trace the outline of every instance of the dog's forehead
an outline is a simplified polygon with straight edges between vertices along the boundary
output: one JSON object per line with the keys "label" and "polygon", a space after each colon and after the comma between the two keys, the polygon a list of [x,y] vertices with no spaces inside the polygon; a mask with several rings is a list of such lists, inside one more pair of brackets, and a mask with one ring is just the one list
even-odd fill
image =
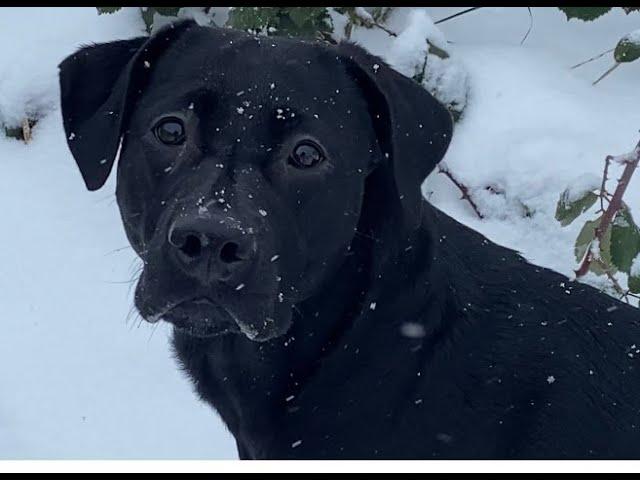
{"label": "dog's forehead", "polygon": [[272,90],[286,86],[294,94],[298,92],[306,95],[324,92],[333,85],[335,89],[352,87],[339,56],[329,48],[315,42],[309,42],[293,39],[255,36],[229,29],[198,28],[187,33],[171,46],[154,67],[154,85],[170,85],[180,90],[203,89],[215,90],[218,95],[235,95],[241,92],[255,95],[257,91]]}

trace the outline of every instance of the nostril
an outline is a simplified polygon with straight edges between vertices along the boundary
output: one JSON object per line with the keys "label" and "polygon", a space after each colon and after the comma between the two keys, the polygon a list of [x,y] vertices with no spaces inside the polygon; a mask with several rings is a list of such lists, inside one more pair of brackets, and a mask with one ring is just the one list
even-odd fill
{"label": "nostril", "polygon": [[189,234],[184,238],[183,244],[179,248],[185,255],[191,258],[198,257],[201,253],[202,247],[202,243],[199,237],[195,235]]}
{"label": "nostril", "polygon": [[234,242],[226,242],[222,247],[220,251],[220,258],[223,262],[228,264],[238,262],[243,260],[239,254],[239,245]]}

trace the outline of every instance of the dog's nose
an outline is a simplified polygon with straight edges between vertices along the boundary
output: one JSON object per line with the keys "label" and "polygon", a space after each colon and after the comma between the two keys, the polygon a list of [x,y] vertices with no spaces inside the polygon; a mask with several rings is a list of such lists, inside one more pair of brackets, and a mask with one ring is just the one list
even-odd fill
{"label": "dog's nose", "polygon": [[206,283],[216,280],[231,284],[239,283],[246,272],[252,264],[257,252],[257,246],[254,236],[229,227],[224,221],[214,221],[197,218],[193,220],[177,220],[169,230],[168,241],[181,268],[184,272]]}

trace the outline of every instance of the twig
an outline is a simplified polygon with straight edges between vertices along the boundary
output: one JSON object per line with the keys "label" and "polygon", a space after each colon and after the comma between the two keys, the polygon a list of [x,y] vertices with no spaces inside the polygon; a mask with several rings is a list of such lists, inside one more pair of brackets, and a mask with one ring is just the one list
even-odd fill
{"label": "twig", "polygon": [[630,294],[630,292],[622,288],[618,281],[612,273],[606,263],[600,259],[597,259],[593,261],[602,268],[605,274],[611,282],[615,291],[623,298],[624,298],[627,303],[629,303],[628,297]]}
{"label": "twig", "polygon": [[453,174],[449,171],[447,167],[441,163],[442,164],[438,164],[438,172],[443,174],[448,177],[457,188],[461,191],[462,195],[461,199],[466,200],[471,206],[478,217],[478,218],[482,219],[484,218],[476,204],[470,196],[468,187],[467,187],[455,178]]}
{"label": "twig", "polygon": [[345,35],[348,40],[351,35],[353,24],[353,18],[357,18],[364,26],[368,28],[375,27],[382,30],[392,37],[398,37],[397,33],[391,30],[377,21],[371,16],[366,14],[366,12],[359,12],[357,7],[351,15],[352,15],[351,19],[345,27]]}
{"label": "twig", "polygon": [[594,86],[597,84],[622,64],[617,62],[614,65],[606,71],[596,80],[591,84]]}
{"label": "twig", "polygon": [[[590,265],[595,261],[599,261],[594,256],[591,249],[594,241],[602,242],[603,238],[616,214],[622,206],[622,198],[635,171],[640,161],[640,141],[632,153],[619,160],[624,163],[625,167],[613,195],[610,200],[608,205],[602,216],[598,225],[595,229],[594,236],[577,270],[575,270],[576,278],[583,276],[588,272]],[[609,163],[615,158],[607,155],[606,162],[605,176],[608,169]]]}
{"label": "twig", "polygon": [[614,51],[615,49],[616,48],[612,48],[608,50],[589,59],[572,66],[570,69],[575,69],[586,64],[596,60],[609,53]]}
{"label": "twig", "polygon": [[529,15],[530,21],[529,27],[525,35],[521,41],[519,45],[523,45],[532,30],[533,26],[533,16],[532,12],[531,7],[527,7]]}
{"label": "twig", "polygon": [[374,21],[372,25],[384,31],[389,35],[395,37],[399,36],[394,32],[383,25],[379,23]]}
{"label": "twig", "polygon": [[484,7],[472,7],[467,9],[439,20],[433,23],[436,25],[458,17],[471,12],[479,9]]}
{"label": "twig", "polygon": [[606,263],[599,259],[597,261],[598,265],[602,268],[605,274],[611,282],[615,291],[620,295],[621,299],[625,300],[628,303],[630,303],[629,298],[640,299],[640,296],[622,288],[622,287],[615,277],[611,272]]}

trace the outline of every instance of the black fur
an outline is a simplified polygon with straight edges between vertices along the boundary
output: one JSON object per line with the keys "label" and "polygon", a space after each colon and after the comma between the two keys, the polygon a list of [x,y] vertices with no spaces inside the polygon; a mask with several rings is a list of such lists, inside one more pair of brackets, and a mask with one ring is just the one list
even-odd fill
{"label": "black fur", "polygon": [[[640,386],[637,367],[640,333],[637,310],[549,270],[531,265],[515,252],[496,245],[432,207],[420,196],[420,184],[445,153],[452,130],[451,116],[427,92],[358,47],[346,44],[334,47],[288,39],[270,39],[185,22],[160,31],[155,37],[86,47],[61,63],[62,111],[70,147],[89,189],[99,188],[107,178],[122,138],[116,195],[129,241],[146,264],[136,292],[136,305],[148,321],[162,318],[175,324],[174,352],[201,396],[218,411],[236,439],[241,459],[534,459],[639,458]],[[327,159],[312,170],[291,167],[289,152],[300,138],[310,138],[323,148]],[[160,145],[151,129],[164,114],[178,118],[185,124],[187,139],[181,146]],[[195,248],[172,238],[175,231],[189,237]],[[238,253],[221,253],[230,244]]]}

